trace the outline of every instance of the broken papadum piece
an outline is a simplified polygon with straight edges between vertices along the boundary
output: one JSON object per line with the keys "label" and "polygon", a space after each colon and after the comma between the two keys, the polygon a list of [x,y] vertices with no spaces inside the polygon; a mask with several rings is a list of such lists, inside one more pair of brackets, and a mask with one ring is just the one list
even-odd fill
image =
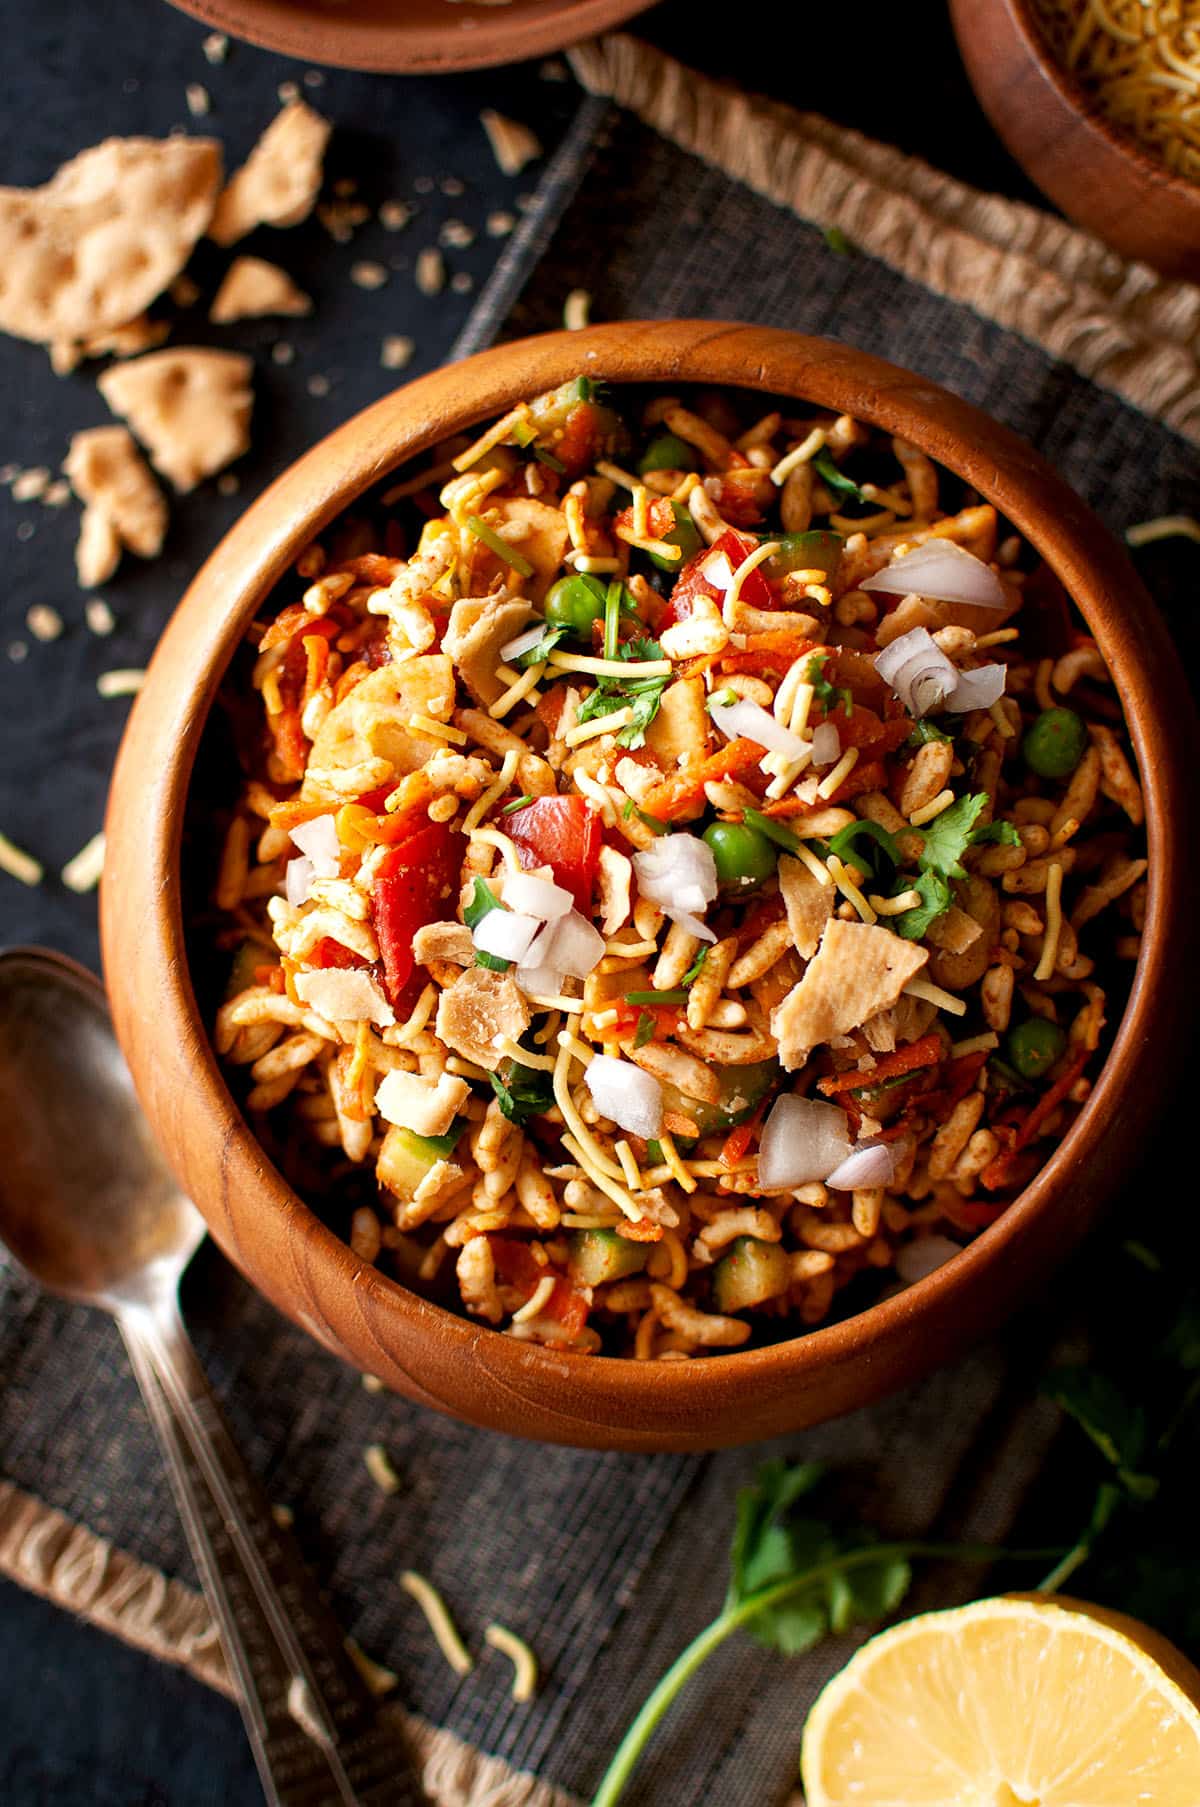
{"label": "broken papadum piece", "polygon": [[249,445],[249,424],[253,403],[251,358],[239,353],[193,347],[158,351],[126,364],[111,367],[100,376],[96,385],[113,412],[124,418],[149,452],[152,464],[182,494],[244,453]]}
{"label": "broken papadum piece", "polygon": [[329,122],[299,99],[285,106],[263,133],[244,164],[235,172],[218,198],[208,234],[221,246],[232,245],[260,224],[284,227],[300,223],[311,211],[320,189],[324,153],[331,129]]}

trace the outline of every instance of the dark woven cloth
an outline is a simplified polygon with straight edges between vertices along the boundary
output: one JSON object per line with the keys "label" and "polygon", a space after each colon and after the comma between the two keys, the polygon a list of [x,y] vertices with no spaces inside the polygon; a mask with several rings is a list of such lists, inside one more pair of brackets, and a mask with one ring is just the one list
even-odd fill
{"label": "dark woven cloth", "polygon": [[[734,1452],[709,1458],[604,1456],[515,1444],[373,1393],[263,1304],[206,1248],[188,1279],[184,1304],[206,1366],[271,1497],[295,1510],[298,1534],[345,1622],[367,1651],[399,1672],[404,1703],[465,1739],[578,1795],[594,1786],[626,1720],[659,1673],[720,1603],[734,1491],[765,1452]],[[1194,453],[1173,436],[1013,336],[858,257],[837,256],[817,233],[655,137],[632,119],[590,104],[552,177],[543,213],[513,250],[470,329],[473,341],[557,325],[568,290],[588,289],[595,319],[684,314],[759,320],[854,341],[956,388],[1030,437],[1112,524],[1196,507]],[[14,1271],[0,1272],[0,1472],[167,1574],[194,1579],[153,1443],[114,1331],[80,1312],[45,1302]],[[1037,1313],[1006,1338],[902,1397],[786,1443],[786,1454],[827,1457],[862,1506],[891,1530],[947,1528],[1002,1537],[1037,1472],[1053,1427],[1032,1386],[1050,1334]],[[782,1801],[793,1784],[803,1715],[818,1683],[846,1653],[832,1646],[790,1665],[744,1641],[729,1647],[669,1720],[629,1799],[667,1807]],[[509,1669],[495,1654],[461,1682],[437,1658],[422,1620],[395,1584],[400,1568],[417,1567],[442,1589],[472,1646],[493,1618],[528,1636],[545,1667],[545,1684],[531,1707],[508,1700]],[[1148,554],[1147,572],[1186,629],[1187,556]],[[381,1495],[364,1470],[363,1447],[382,1442],[402,1480],[396,1495]],[[602,139],[580,176],[579,145],[598,123]],[[307,419],[293,423],[277,462],[313,431]],[[142,579],[160,595],[185,558]],[[61,678],[61,709],[67,710],[79,673]],[[120,663],[140,655],[149,633],[121,648]],[[90,787],[101,792],[100,760],[87,760]]]}

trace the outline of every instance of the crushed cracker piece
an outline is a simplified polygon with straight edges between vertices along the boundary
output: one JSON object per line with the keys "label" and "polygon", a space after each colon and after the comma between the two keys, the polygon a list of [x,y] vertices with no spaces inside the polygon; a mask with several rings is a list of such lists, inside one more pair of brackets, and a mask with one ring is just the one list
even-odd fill
{"label": "crushed cracker piece", "polygon": [[443,223],[439,235],[439,241],[445,247],[458,249],[465,248],[473,243],[476,235],[473,229],[461,220],[454,218]]}
{"label": "crushed cracker piece", "polygon": [[278,365],[283,366],[289,365],[294,362],[296,354],[294,345],[290,341],[284,340],[278,340],[271,345],[271,360]]}
{"label": "crushed cracker piece", "polygon": [[249,424],[253,406],[252,359],[239,353],[194,347],[156,352],[105,371],[96,385],[112,410],[126,420],[149,451],[151,462],[182,494],[244,453],[249,443]]}
{"label": "crushed cracker piece", "polygon": [[186,85],[185,96],[189,112],[195,117],[205,117],[211,110],[211,96],[203,84],[194,82]]}
{"label": "crushed cracker piece", "polygon": [[540,79],[550,82],[562,83],[569,80],[569,72],[565,64],[557,59],[548,59],[541,64],[538,71]]}
{"label": "crushed cracker piece", "polygon": [[300,99],[300,87],[295,81],[288,80],[279,84],[277,88],[277,96],[281,105],[288,107]]}
{"label": "crushed cracker piece", "polygon": [[85,621],[89,631],[98,636],[106,636],[112,633],[116,625],[116,619],[108,603],[102,598],[90,598],[85,606]]}
{"label": "crushed cracker piece", "polygon": [[209,320],[216,324],[224,324],[250,317],[279,316],[302,317],[311,313],[313,304],[309,296],[299,289],[287,272],[266,260],[251,256],[238,256],[231,264],[223,279],[209,311]]}
{"label": "crushed cracker piece", "polygon": [[379,1490],[387,1494],[392,1494],[398,1491],[401,1485],[400,1479],[391,1463],[386,1451],[381,1444],[375,1443],[365,1447],[363,1453],[364,1462],[371,1479]]}
{"label": "crushed cracker piece", "polygon": [[318,372],[309,378],[306,386],[311,396],[321,398],[329,394],[332,385],[329,378]]}
{"label": "crushed cracker piece", "polygon": [[7,656],[12,663],[20,663],[28,657],[28,648],[27,643],[20,641],[14,641],[9,643],[7,650]]}
{"label": "crushed cracker piece", "polygon": [[249,156],[219,195],[208,233],[219,245],[230,246],[260,223],[283,227],[298,224],[310,214],[320,188],[324,155],[331,129],[329,122],[299,99],[292,99],[265,130]]}
{"label": "crushed cracker piece", "polygon": [[440,293],[445,284],[446,277],[444,260],[439,249],[433,245],[422,249],[417,258],[414,275],[416,285],[421,293],[431,297]]}
{"label": "crushed cracker piece", "polygon": [[20,467],[13,463],[7,463],[0,467],[0,484],[6,486],[11,485],[20,472]]}
{"label": "crushed cracker piece", "polygon": [[220,495],[227,497],[237,494],[240,488],[240,480],[236,473],[230,472],[224,472],[217,479],[216,487]]}
{"label": "crushed cracker piece", "polygon": [[19,503],[36,500],[43,495],[50,481],[50,470],[46,467],[31,467],[21,471],[12,482],[11,491],[13,499]]}
{"label": "crushed cracker piece", "polygon": [[355,285],[365,290],[372,291],[385,286],[389,278],[389,273],[385,265],[375,260],[360,260],[351,267],[350,278]]}
{"label": "crushed cracker piece", "polygon": [[179,272],[211,218],[221,174],[221,148],[213,139],[185,138],[112,138],[83,152],[61,167],[51,181],[37,189],[0,188],[0,262],[6,279],[0,290],[0,329],[42,343],[82,339],[117,328],[137,317]]}
{"label": "crushed cracker piece", "polygon": [[370,215],[370,209],[360,202],[335,200],[319,204],[316,217],[332,239],[338,243],[349,243],[356,228],[366,222]]}
{"label": "crushed cracker piece", "polygon": [[303,82],[306,87],[313,88],[318,88],[324,85],[325,81],[324,72],[318,69],[308,69],[303,76]]}
{"label": "crushed cracker piece", "polygon": [[77,576],[82,587],[90,588],[106,581],[114,573],[124,548],[144,558],[156,557],[161,550],[168,519],[166,503],[127,428],[116,425],[85,430],[73,435],[63,467],[69,482],[85,506],[76,551]]}
{"label": "crushed cracker piece", "polygon": [[439,186],[443,195],[450,198],[459,198],[465,193],[465,184],[458,178],[451,175],[441,179]]}
{"label": "crushed cracker piece", "polygon": [[228,35],[221,32],[214,32],[206,36],[202,44],[202,51],[207,61],[213,65],[222,64],[226,59],[228,54],[230,42]]}
{"label": "crushed cracker piece", "polygon": [[50,342],[49,353],[52,368],[57,375],[67,374],[85,360],[110,355],[120,358],[134,356],[161,345],[169,335],[170,327],[167,322],[151,320],[144,314],[122,326],[78,340],[57,340]]}
{"label": "crushed cracker piece", "polygon": [[66,505],[71,493],[70,484],[63,478],[53,480],[47,487],[40,498],[42,506],[56,508]]}
{"label": "crushed cracker piece", "polygon": [[333,192],[336,197],[347,198],[356,194],[358,190],[358,183],[354,178],[344,177],[335,181],[333,185]]}
{"label": "crushed cracker piece", "polygon": [[463,294],[471,292],[474,287],[474,279],[467,271],[455,272],[450,281],[450,288],[455,293]]}
{"label": "crushed cracker piece", "polygon": [[34,604],[27,611],[25,619],[29,631],[38,640],[44,643],[52,642],[62,635],[64,624],[61,614],[52,606],[44,604]]}
{"label": "crushed cracker piece", "polygon": [[404,369],[411,360],[415,350],[414,340],[403,335],[388,335],[382,340],[380,362],[384,368],[396,370]]}
{"label": "crushed cracker piece", "polygon": [[432,177],[420,176],[415,179],[413,184],[414,192],[423,195],[427,195],[433,193],[436,185]]}
{"label": "crushed cracker piece", "polygon": [[192,307],[200,298],[201,292],[199,285],[184,272],[176,277],[169,286],[168,293],[172,301],[180,308]]}
{"label": "crushed cracker piece", "polygon": [[378,220],[385,230],[392,232],[402,230],[411,222],[412,210],[405,202],[393,198],[381,204],[378,211]]}
{"label": "crushed cracker piece", "polygon": [[489,237],[498,238],[508,235],[513,229],[516,223],[516,218],[512,213],[506,210],[498,210],[489,213],[486,220],[485,229]]}
{"label": "crushed cracker piece", "polygon": [[480,120],[488,137],[497,165],[506,176],[514,176],[520,173],[529,163],[542,155],[542,147],[537,137],[528,126],[488,108],[481,113]]}

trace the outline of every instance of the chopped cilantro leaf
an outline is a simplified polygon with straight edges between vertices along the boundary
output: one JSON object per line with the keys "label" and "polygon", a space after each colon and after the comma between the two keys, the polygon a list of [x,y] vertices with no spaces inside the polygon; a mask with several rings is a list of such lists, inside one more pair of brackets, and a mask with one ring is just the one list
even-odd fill
{"label": "chopped cilantro leaf", "polygon": [[[476,877],[471,897],[463,911],[464,921],[467,927],[474,930],[483,919],[494,910],[504,908],[485,880]],[[511,962],[477,949],[475,955],[475,964],[494,971],[507,971]]]}
{"label": "chopped cilantro leaf", "polygon": [[869,500],[858,486],[838,468],[829,451],[823,447],[812,460],[814,469],[828,488],[837,493],[845,495],[861,503],[865,503]]}
{"label": "chopped cilantro leaf", "polygon": [[962,864],[962,857],[972,842],[972,832],[977,819],[988,801],[987,794],[981,793],[965,794],[919,829],[925,841],[919,862],[923,870],[947,878],[966,878],[966,871]]}
{"label": "chopped cilantro leaf", "polygon": [[489,1072],[488,1077],[499,1103],[502,1114],[511,1122],[521,1125],[531,1116],[550,1110],[555,1102],[549,1074],[542,1070],[527,1067],[509,1058],[501,1062],[498,1068]]}
{"label": "chopped cilantro leaf", "polygon": [[1005,820],[999,820],[976,828],[972,831],[971,844],[997,843],[1012,846],[1021,845],[1019,832],[1015,824]]}
{"label": "chopped cilantro leaf", "polygon": [[656,1025],[653,1015],[648,1010],[643,1010],[639,1015],[633,1045],[634,1050],[644,1047],[654,1034]]}
{"label": "chopped cilantro leaf", "polygon": [[922,899],[921,903],[893,918],[892,926],[903,939],[918,940],[924,936],[932,923],[951,907],[952,895],[948,881],[937,872],[925,870],[911,883],[904,881],[901,890],[916,890]]}
{"label": "chopped cilantro leaf", "polygon": [[848,719],[853,715],[853,696],[849,687],[836,687],[823,677],[823,667],[830,654],[820,653],[811,656],[805,668],[804,681],[812,686],[816,700],[829,712],[841,701]]}
{"label": "chopped cilantro leaf", "polygon": [[[606,675],[598,678],[596,685],[577,711],[577,721],[582,722],[613,713],[628,706],[633,709],[633,719],[616,734],[617,744],[632,750],[644,745],[646,730],[657,715],[663,691],[670,680],[669,676],[619,678]],[[615,658],[622,662],[649,662],[663,659],[662,649],[657,641],[643,636],[627,642],[616,649]]]}
{"label": "chopped cilantro leaf", "polygon": [[541,637],[523,652],[515,656],[509,663],[523,670],[542,663],[547,659],[549,654],[567,634],[569,630],[562,626],[551,627],[547,626]]}
{"label": "chopped cilantro leaf", "polygon": [[931,741],[949,742],[953,738],[934,723],[929,717],[917,720],[903,746],[903,750],[914,750]]}
{"label": "chopped cilantro leaf", "polygon": [[[900,855],[894,837],[878,823],[864,818],[850,824],[836,832],[829,840],[829,850],[841,860],[851,860],[860,868],[865,865],[869,876],[879,878],[883,876],[879,868],[880,855],[890,861],[894,869],[900,865]],[[863,839],[876,845],[862,845]]]}
{"label": "chopped cilantro leaf", "polygon": [[824,231],[823,236],[826,246],[837,255],[845,257],[853,256],[855,252],[853,244],[837,226],[831,226]]}

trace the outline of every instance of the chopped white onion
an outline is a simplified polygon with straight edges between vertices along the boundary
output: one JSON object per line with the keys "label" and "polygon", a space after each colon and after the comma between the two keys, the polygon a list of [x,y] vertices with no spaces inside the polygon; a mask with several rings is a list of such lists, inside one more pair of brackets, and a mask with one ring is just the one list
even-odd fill
{"label": "chopped white onion", "polygon": [[812,763],[817,766],[828,766],[834,764],[841,756],[841,748],[840,735],[836,724],[826,721],[817,726],[812,736]]}
{"label": "chopped white onion", "polygon": [[847,1160],[850,1150],[847,1114],[836,1105],[788,1094],[778,1099],[767,1118],[762,1133],[758,1161],[758,1181],[765,1191],[783,1191],[823,1179]]}
{"label": "chopped white onion", "polygon": [[708,845],[697,836],[685,832],[658,836],[650,847],[633,855],[632,862],[640,893],[673,916],[678,912],[701,914],[716,897],[719,889],[714,855]]}
{"label": "chopped white onion", "polygon": [[701,918],[689,912],[677,910],[666,910],[668,917],[700,941],[714,944],[718,939],[716,935]]}
{"label": "chopped white onion", "polygon": [[528,651],[542,639],[547,630],[545,622],[539,621],[534,625],[503,645],[499,651],[502,662],[517,658]]}
{"label": "chopped white onion", "polygon": [[[562,970],[547,964],[534,963],[519,965],[512,974],[519,989],[528,996],[535,998],[555,998],[561,995],[565,975]],[[536,957],[536,945],[534,951]]]}
{"label": "chopped white onion", "polygon": [[912,1284],[932,1273],[961,1252],[960,1246],[946,1237],[938,1235],[919,1236],[900,1248],[895,1259],[895,1268],[905,1284]]}
{"label": "chopped white onion", "polygon": [[793,759],[801,757],[806,752],[806,743],[758,703],[739,697],[734,703],[710,702],[710,713],[717,726],[730,738],[744,737],[771,751],[778,751]]}
{"label": "chopped white onion", "polygon": [[919,717],[941,708],[955,688],[959,676],[957,668],[935,643],[926,629],[919,627],[891,642],[874,660],[875,668],[904,704],[910,714]]}
{"label": "chopped white onion", "polygon": [[726,553],[713,551],[703,562],[700,567],[701,574],[717,589],[727,592],[732,586],[734,579],[734,570]]}
{"label": "chopped white onion", "polygon": [[890,1184],[896,1169],[894,1145],[877,1141],[870,1141],[855,1148],[846,1160],[826,1176],[825,1184],[833,1189],[851,1191],[861,1188],[871,1188]]}
{"label": "chopped white onion", "polygon": [[578,978],[585,978],[605,954],[604,938],[591,922],[575,909],[571,909],[567,914],[544,927],[530,952],[535,963]]}
{"label": "chopped white onion", "polygon": [[924,542],[863,582],[861,587],[867,591],[878,590],[900,595],[916,594],[931,600],[969,604],[986,608],[1008,607],[1009,596],[1000,578],[980,559],[952,541],[938,538]]}
{"label": "chopped white onion", "polygon": [[627,1132],[646,1138],[656,1138],[662,1130],[663,1107],[662,1090],[659,1081],[630,1062],[605,1055],[595,1055],[587,1066],[585,1078],[597,1110]]}
{"label": "chopped white onion", "polygon": [[973,669],[960,672],[954,690],[945,703],[947,710],[953,713],[965,713],[971,710],[990,708],[1004,694],[1007,672],[1007,667],[999,663],[990,663]]}
{"label": "chopped white onion", "polygon": [[473,930],[473,943],[479,950],[496,958],[519,962],[524,959],[542,925],[539,918],[515,913],[508,909],[489,910]]}
{"label": "chopped white onion", "polygon": [[313,862],[314,874],[317,878],[334,878],[340,875],[340,848],[334,815],[325,814],[299,824],[290,832],[291,841]]}
{"label": "chopped white onion", "polygon": [[287,903],[295,908],[307,901],[316,874],[312,860],[305,856],[289,860],[286,869],[285,878],[286,884],[285,893]]}
{"label": "chopped white onion", "polygon": [[529,874],[511,872],[506,874],[503,883],[503,902],[511,910],[535,917],[544,922],[554,921],[566,915],[572,909],[572,894],[552,881]]}

